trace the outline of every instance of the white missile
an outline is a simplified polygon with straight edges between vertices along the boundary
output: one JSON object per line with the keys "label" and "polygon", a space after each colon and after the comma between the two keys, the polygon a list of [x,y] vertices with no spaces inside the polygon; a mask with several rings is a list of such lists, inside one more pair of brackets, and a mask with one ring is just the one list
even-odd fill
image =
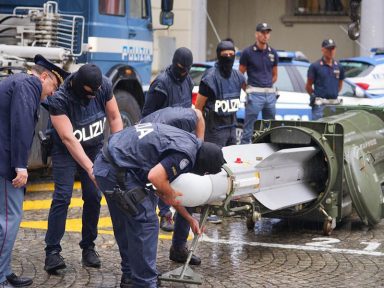
{"label": "white missile", "polygon": [[183,206],[192,207],[208,204],[222,204],[232,190],[232,200],[252,195],[263,205],[270,210],[277,210],[312,201],[317,198],[318,194],[310,184],[312,179],[316,172],[310,161],[319,150],[314,147],[288,148],[279,150],[278,145],[264,143],[256,144],[236,145],[223,148],[224,157],[227,161],[226,168],[217,174],[201,176],[189,173],[181,175],[171,183],[172,188],[184,194],[178,198]]}

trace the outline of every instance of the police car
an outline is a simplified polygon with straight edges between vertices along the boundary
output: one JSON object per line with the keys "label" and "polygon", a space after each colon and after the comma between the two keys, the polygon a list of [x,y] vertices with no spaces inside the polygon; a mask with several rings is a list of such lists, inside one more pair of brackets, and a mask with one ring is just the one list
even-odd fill
{"label": "police car", "polygon": [[342,59],[339,61],[345,70],[345,75],[349,81],[360,87],[373,97],[384,97],[384,48],[372,48],[371,51],[372,55],[364,57],[357,57]]}
{"label": "police car", "polygon": [[[277,51],[279,56],[278,73],[278,79],[274,85],[278,91],[279,97],[276,104],[276,120],[301,120],[306,121],[311,120],[311,108],[309,105],[309,96],[305,89],[307,77],[307,71],[310,64],[303,54],[299,52],[283,51]],[[349,79],[346,79],[343,84],[343,88],[340,92],[339,98],[343,100],[343,105],[363,105],[380,106],[384,105],[384,98],[377,95],[372,95]],[[215,62],[210,60],[210,62],[198,63],[193,64],[190,73],[195,85],[193,91],[193,104],[195,102],[202,76],[205,70],[213,66]],[[242,126],[244,121],[245,113],[244,105],[246,94],[243,90],[240,97],[242,103],[237,113],[238,124],[237,137],[239,142],[242,132]],[[235,60],[234,69],[238,69],[239,65],[239,60]]]}

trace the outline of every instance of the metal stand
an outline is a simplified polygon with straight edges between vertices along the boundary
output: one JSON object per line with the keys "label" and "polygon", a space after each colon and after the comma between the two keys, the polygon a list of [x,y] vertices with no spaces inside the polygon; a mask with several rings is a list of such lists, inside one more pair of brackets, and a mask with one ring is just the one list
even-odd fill
{"label": "metal stand", "polygon": [[[182,283],[195,284],[202,285],[202,277],[200,274],[196,273],[189,267],[189,263],[194,252],[197,248],[200,235],[194,234],[194,238],[190,247],[187,259],[184,265],[178,268],[163,274],[159,278],[160,280],[165,281],[178,282]],[[208,205],[204,207],[202,212],[200,221],[199,226],[202,227],[205,225],[210,209]]]}

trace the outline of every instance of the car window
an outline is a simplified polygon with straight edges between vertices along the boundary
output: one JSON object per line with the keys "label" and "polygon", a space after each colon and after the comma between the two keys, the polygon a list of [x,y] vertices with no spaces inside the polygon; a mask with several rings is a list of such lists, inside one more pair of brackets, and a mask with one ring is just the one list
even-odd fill
{"label": "car window", "polygon": [[293,92],[294,90],[292,83],[287,70],[286,67],[287,66],[278,66],[278,75],[277,80],[274,85],[274,86],[278,88],[278,90],[284,91]]}
{"label": "car window", "polygon": [[374,69],[374,65],[368,64],[370,63],[352,61],[342,60],[344,61],[340,61],[340,62],[343,67],[345,71],[345,76],[348,77],[361,77],[366,75],[371,71]]}
{"label": "car window", "polygon": [[190,71],[189,74],[191,77],[193,81],[195,86],[198,86],[200,83],[202,77],[204,73],[207,69],[207,67],[201,66],[192,66]]}
{"label": "car window", "polygon": [[297,70],[302,78],[304,83],[306,83],[307,79],[307,74],[309,66],[295,66]]}

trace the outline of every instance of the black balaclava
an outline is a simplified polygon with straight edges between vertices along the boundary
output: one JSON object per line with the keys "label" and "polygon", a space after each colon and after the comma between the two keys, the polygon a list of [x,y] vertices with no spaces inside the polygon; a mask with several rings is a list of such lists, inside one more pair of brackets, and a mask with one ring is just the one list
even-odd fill
{"label": "black balaclava", "polygon": [[[184,81],[187,76],[193,62],[193,57],[192,53],[188,48],[182,47],[176,50],[173,57],[171,68],[171,72],[173,76],[177,81],[182,82]],[[181,68],[176,64],[179,64],[185,68]],[[188,72],[184,75],[180,75],[185,72]]]}
{"label": "black balaclava", "polygon": [[234,44],[230,41],[221,41],[218,45],[216,50],[218,62],[217,61],[220,73],[224,78],[226,78],[230,77],[235,58],[235,56],[229,57],[220,55],[221,52],[227,50],[231,50],[235,51],[235,49]]}
{"label": "black balaclava", "polygon": [[194,167],[191,172],[200,175],[211,174],[215,174],[220,172],[223,164],[226,163],[221,148],[217,145],[213,143],[207,142],[203,142],[202,145],[198,151],[196,158],[196,161]]}
{"label": "black balaclava", "polygon": [[[100,69],[96,65],[92,64],[85,64],[75,73],[72,79],[72,87],[74,92],[79,99],[81,105],[86,106],[89,104],[90,100],[89,96],[95,96],[96,91],[98,90],[102,83],[102,73]],[[93,92],[89,92],[84,89],[84,85],[89,86]]]}

